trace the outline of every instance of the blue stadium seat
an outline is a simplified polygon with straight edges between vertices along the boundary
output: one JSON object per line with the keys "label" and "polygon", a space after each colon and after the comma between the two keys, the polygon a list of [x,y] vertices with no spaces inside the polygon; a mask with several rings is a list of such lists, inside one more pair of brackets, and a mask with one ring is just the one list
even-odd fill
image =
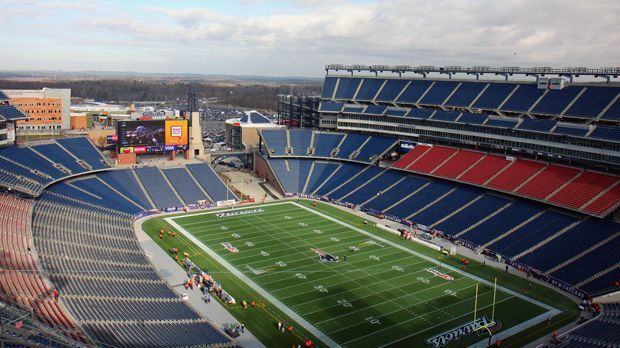
{"label": "blue stadium seat", "polygon": [[99,205],[115,210],[121,211],[130,214],[134,214],[140,212],[142,209],[129,201],[124,197],[115,192],[96,178],[86,178],[72,181],[71,184],[83,190],[102,198]]}
{"label": "blue stadium seat", "polygon": [[361,80],[360,78],[350,78],[340,77],[339,81],[335,95],[335,99],[340,100],[352,100],[360,84]]}
{"label": "blue stadium seat", "polygon": [[342,111],[344,104],[345,103],[335,102],[328,102],[325,101],[321,102],[319,107],[319,111],[326,112],[333,112],[337,113]]}
{"label": "blue stadium seat", "polygon": [[337,155],[338,158],[344,159],[348,160],[350,155],[355,151],[359,149],[369,136],[357,134],[358,133],[348,133],[344,141],[340,146],[340,150]]}
{"label": "blue stadium seat", "polygon": [[50,144],[44,144],[32,146],[35,150],[54,162],[58,163],[62,165],[70,170],[75,174],[85,172],[86,168],[82,167],[77,161],[77,159],[58,145],[54,143]]}
{"label": "blue stadium seat", "polygon": [[517,128],[520,129],[536,131],[543,132],[550,132],[553,127],[555,126],[556,122],[555,120],[541,119],[534,119],[524,118]]}
{"label": "blue stadium seat", "polygon": [[387,208],[396,203],[410,193],[415,191],[427,183],[429,182],[424,179],[412,176],[407,176],[403,181],[398,184],[366,204],[366,207],[380,211],[385,211]]}
{"label": "blue stadium seat", "polygon": [[601,117],[601,119],[612,120],[619,120],[620,118],[620,99],[619,97],[609,108]]}
{"label": "blue stadium seat", "polygon": [[355,161],[369,162],[376,160],[375,156],[380,156],[391,148],[395,144],[395,139],[379,136],[371,136],[368,141],[359,151],[358,155],[353,158]]}
{"label": "blue stadium seat", "polygon": [[486,195],[459,212],[448,219],[435,226],[435,229],[453,235],[458,233],[473,225],[497,210],[497,209],[510,201],[508,199],[492,195],[486,194]]}
{"label": "blue stadium seat", "polygon": [[587,118],[594,118],[598,116],[620,92],[620,88],[614,87],[603,87],[589,86],[585,92],[580,96],[570,108],[566,111],[565,116],[573,116]]}
{"label": "blue stadium seat", "polygon": [[541,212],[544,208],[540,206],[529,202],[517,201],[510,206],[488,220],[472,229],[460,236],[460,238],[469,241],[478,245],[482,245],[490,241],[513,228],[523,222]]}
{"label": "blue stadium seat", "polygon": [[577,136],[584,136],[588,133],[588,128],[584,126],[566,126],[558,124],[556,128],[553,131],[553,133]]}
{"label": "blue stadium seat", "polygon": [[581,91],[584,87],[574,86],[570,86],[559,90],[549,90],[532,111],[532,113],[555,115],[560,115],[563,111],[574,99]]}
{"label": "blue stadium seat", "polygon": [[473,108],[482,109],[493,110],[498,109],[501,104],[510,94],[514,89],[516,85],[512,83],[489,83],[489,86],[478,99],[473,105]]}
{"label": "blue stadium seat", "polygon": [[620,249],[620,237],[616,236],[616,237],[599,247],[594,249],[583,256],[556,271],[551,273],[552,276],[562,280],[570,284],[575,284],[587,278],[592,275],[612,267],[617,264],[618,260],[611,256],[617,254]]}
{"label": "blue stadium seat", "polygon": [[185,167],[180,168],[167,168],[163,169],[164,174],[167,176],[170,182],[186,204],[193,204],[203,200],[209,200],[198,185],[194,181]]}
{"label": "blue stadium seat", "polygon": [[410,104],[416,104],[418,100],[424,93],[433,82],[429,80],[412,80],[411,82],[396,101],[397,103]]}
{"label": "blue stadium seat", "polygon": [[338,78],[332,77],[325,77],[322,91],[321,98],[326,99],[331,99],[336,85],[337,79]]}
{"label": "blue stadium seat", "polygon": [[106,182],[133,201],[148,210],[155,208],[150,203],[144,192],[140,187],[132,171],[126,169],[118,170],[97,173],[98,177]]}
{"label": "blue stadium seat", "polygon": [[411,217],[410,220],[428,226],[444,218],[456,210],[460,208],[482,194],[480,190],[474,188],[470,188],[463,186],[459,187],[444,198],[422,211]]}
{"label": "blue stadium seat", "polygon": [[360,204],[377,195],[381,194],[385,190],[396,182],[403,177],[401,172],[395,170],[389,169],[384,172],[380,175],[374,179],[368,182],[362,187],[347,197],[346,197],[345,201],[355,204]]}
{"label": "blue stadium seat", "polygon": [[431,117],[435,111],[436,110],[430,109],[411,109],[411,111],[407,114],[407,118],[408,117],[423,119],[427,119]]}
{"label": "blue stadium seat", "polygon": [[263,129],[261,132],[262,138],[271,152],[270,154],[274,156],[281,156],[286,155],[287,142],[286,131],[285,129],[277,129],[273,130],[269,129]]}
{"label": "blue stadium seat", "polygon": [[435,83],[419,102],[418,104],[427,105],[442,105],[446,99],[452,92],[454,90],[458,83],[454,81],[435,81]]}
{"label": "blue stadium seat", "polygon": [[407,109],[397,109],[389,107],[388,107],[385,112],[385,115],[390,116],[403,117],[410,111]]}
{"label": "blue stadium seat", "polygon": [[205,163],[201,163],[199,164],[189,164],[186,166],[195,178],[207,193],[212,200],[216,201],[222,201],[232,199],[239,199],[224,183],[211,166]]}
{"label": "blue stadium seat", "polygon": [[512,257],[526,250],[573,223],[578,219],[555,211],[546,211],[543,214],[504,238],[500,239],[489,246],[489,248],[505,256]]}
{"label": "blue stadium seat", "polygon": [[601,294],[614,291],[618,288],[613,283],[619,279],[620,279],[620,269],[615,269],[592,280],[579,287],[583,290],[595,296]]}
{"label": "blue stadium seat", "polygon": [[388,79],[387,82],[381,90],[376,98],[376,101],[393,102],[395,99],[401,92],[408,82],[407,80],[395,79]]}
{"label": "blue stadium seat", "polygon": [[314,145],[314,157],[329,157],[333,149],[337,147],[344,136],[342,133],[315,132]]}
{"label": "blue stadium seat", "polygon": [[364,113],[366,114],[381,115],[385,112],[386,108],[386,106],[384,105],[368,105],[365,110]]}
{"label": "blue stadium seat", "polygon": [[308,147],[310,147],[311,140],[312,136],[312,131],[308,129],[291,129],[289,132],[290,142],[293,152],[292,154],[295,156],[307,156],[308,152]]}
{"label": "blue stadium seat", "polygon": [[350,179],[352,178],[352,180],[343,185],[339,188],[331,193],[327,192],[326,195],[333,199],[340,199],[344,196],[352,192],[369,181],[374,177],[383,171],[384,169],[378,167],[372,166],[368,166],[364,171],[359,173],[360,174],[356,176],[348,178]]}
{"label": "blue stadium seat", "polygon": [[465,112],[463,112],[461,116],[457,121],[458,123],[475,124],[480,124],[484,123],[487,118],[488,117],[484,114],[477,114]]}
{"label": "blue stadium seat", "polygon": [[449,111],[437,110],[433,115],[431,119],[433,120],[444,121],[455,122],[457,118],[461,115],[461,112],[453,111]]}
{"label": "blue stadium seat", "polygon": [[436,182],[432,182],[421,190],[398,205],[387,211],[387,213],[403,218],[415,213],[454,188],[453,184],[445,182],[437,181]]}
{"label": "blue stadium seat", "polygon": [[93,170],[104,169],[109,168],[109,167],[102,155],[86,137],[78,137],[76,138],[67,138],[57,139],[56,141],[66,149],[72,153],[77,157],[87,162],[91,166]]}
{"label": "blue stadium seat", "polygon": [[366,166],[353,163],[342,163],[340,167],[326,183],[322,186],[318,188],[314,194],[321,196],[325,195],[330,192],[363,169]]}
{"label": "blue stadium seat", "polygon": [[16,120],[25,119],[28,117],[24,113],[15,107],[11,105],[0,105],[0,117],[6,120]]}
{"label": "blue stadium seat", "polygon": [[30,148],[24,147],[9,146],[11,147],[0,148],[0,155],[6,157],[31,169],[37,170],[50,176],[54,179],[59,179],[67,175],[55,167],[52,163],[35,153]]}
{"label": "blue stadium seat", "polygon": [[131,214],[137,213],[143,209],[141,209],[111,189],[96,178],[86,178],[72,181],[71,184],[97,196],[102,198],[99,204],[114,210],[117,210]]}
{"label": "blue stadium seat", "polygon": [[610,236],[612,234],[618,232],[618,224],[614,223],[610,221],[593,218],[589,218],[582,221],[581,223],[530,253],[526,254],[518,260],[521,262],[530,265],[539,270],[545,271],[580,252]]}
{"label": "blue stadium seat", "polygon": [[364,79],[355,99],[365,101],[372,101],[380,88],[383,84],[385,80],[383,79],[377,79],[367,78]]}
{"label": "blue stadium seat", "polygon": [[488,84],[479,82],[462,82],[456,91],[445,103],[446,106],[464,107],[468,107],[480,93],[484,88]]}
{"label": "blue stadium seat", "polygon": [[156,206],[161,209],[171,207],[179,207],[185,205],[179,201],[173,190],[163,177],[158,168],[150,167],[143,167],[141,168],[136,168],[135,170],[143,185]]}
{"label": "blue stadium seat", "polygon": [[327,162],[315,161],[312,173],[311,173],[305,193],[307,194],[311,194],[322,184],[330,177],[339,166],[339,163],[333,162]]}
{"label": "blue stadium seat", "polygon": [[359,106],[357,106],[345,105],[344,109],[341,111],[344,113],[361,113],[364,111],[365,107]]}
{"label": "blue stadium seat", "polygon": [[536,84],[519,84],[519,87],[505,103],[501,109],[507,111],[526,112],[546,90],[538,89]]}
{"label": "blue stadium seat", "polygon": [[620,142],[620,127],[616,126],[598,125],[592,132],[588,137],[602,139]]}
{"label": "blue stadium seat", "polygon": [[517,125],[517,120],[515,119],[506,119],[488,118],[485,124],[484,122],[484,125],[488,126],[492,126],[506,128],[513,128]]}

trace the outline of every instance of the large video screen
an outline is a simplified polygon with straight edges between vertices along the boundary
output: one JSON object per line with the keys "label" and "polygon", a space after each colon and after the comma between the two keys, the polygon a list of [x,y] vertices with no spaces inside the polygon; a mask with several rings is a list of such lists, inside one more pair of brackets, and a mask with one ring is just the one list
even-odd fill
{"label": "large video screen", "polygon": [[133,153],[138,154],[155,153],[159,153],[171,151],[184,150],[188,149],[188,120],[180,119],[172,120],[127,121],[119,121],[117,127],[117,136],[118,140],[117,144],[119,153]]}
{"label": "large video screen", "polygon": [[165,120],[159,120],[157,121],[124,121],[118,122],[118,142],[119,146],[124,147],[144,146],[149,147],[161,147],[165,145]]}

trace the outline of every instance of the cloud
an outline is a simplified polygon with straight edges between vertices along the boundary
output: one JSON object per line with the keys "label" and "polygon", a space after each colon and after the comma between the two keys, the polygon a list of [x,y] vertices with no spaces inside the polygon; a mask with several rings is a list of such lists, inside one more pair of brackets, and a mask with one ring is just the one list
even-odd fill
{"label": "cloud", "polygon": [[[212,7],[188,7],[147,5],[139,8],[139,12],[110,16],[90,7],[93,3],[61,1],[35,3],[44,9],[57,11],[64,8],[80,12],[80,17],[70,24],[80,28],[79,38],[92,37],[92,45],[102,44],[127,48],[156,50],[160,47],[163,54],[175,48],[191,52],[192,57],[207,56],[219,67],[241,60],[225,56],[217,57],[217,51],[252,59],[253,63],[239,67],[229,66],[229,71],[209,71],[230,73],[241,69],[244,73],[277,74],[280,70],[321,73],[324,65],[330,63],[357,63],[370,64],[530,66],[614,66],[620,54],[620,31],[615,22],[620,9],[620,2],[613,0],[582,2],[555,0],[538,1],[528,0],[463,0],[455,1],[389,0],[356,2],[341,0],[292,0],[268,14],[254,15],[248,10],[266,4],[265,0],[241,0],[237,14],[223,13]],[[205,66],[185,65],[189,69],[204,72]],[[250,66],[260,66],[266,71],[243,71]],[[174,65],[162,61],[162,68]]]}

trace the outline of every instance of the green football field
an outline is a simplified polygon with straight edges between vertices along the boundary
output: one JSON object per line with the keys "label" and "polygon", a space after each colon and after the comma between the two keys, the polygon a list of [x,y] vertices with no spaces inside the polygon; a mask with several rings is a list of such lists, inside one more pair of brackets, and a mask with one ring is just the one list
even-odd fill
{"label": "green football field", "polygon": [[[551,307],[522,295],[498,286],[493,314],[494,285],[470,275],[461,269],[442,264],[440,260],[418,253],[415,249],[352,225],[293,201],[170,217],[164,219],[213,258],[328,346],[370,347],[385,346],[461,346],[487,342],[488,332],[482,330],[472,333],[470,324],[474,321],[474,307],[478,324],[489,322],[494,314],[495,322],[491,328],[498,337],[510,335],[543,321],[557,311]],[[478,285],[477,302],[475,294]]]}

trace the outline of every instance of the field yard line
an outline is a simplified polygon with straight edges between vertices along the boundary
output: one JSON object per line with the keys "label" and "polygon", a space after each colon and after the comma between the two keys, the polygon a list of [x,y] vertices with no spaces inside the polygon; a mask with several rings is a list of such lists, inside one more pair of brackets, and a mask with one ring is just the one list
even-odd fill
{"label": "field yard line", "polygon": [[[292,272],[309,273],[316,273],[329,272],[327,271],[310,271],[312,272],[305,271],[301,271],[302,269],[310,267],[315,267],[315,265],[309,265],[303,266],[290,268],[285,272],[294,273]],[[280,280],[271,282],[265,283],[262,284],[271,284],[275,282],[282,281]],[[336,276],[337,275],[333,275],[320,279],[325,279]],[[400,258],[396,260],[400,260],[408,258],[408,257],[404,258]],[[389,255],[383,255],[385,256],[389,256],[394,254],[387,254]],[[353,272],[353,270],[351,270],[347,273],[349,273]],[[362,270],[358,270],[354,272],[359,272]],[[368,251],[368,253],[372,252],[374,251]],[[358,255],[361,254],[360,252]]]}
{"label": "field yard line", "polygon": [[232,272],[236,276],[250,286],[263,297],[276,306],[283,312],[305,328],[308,331],[327,345],[331,347],[339,347],[341,346],[321,331],[285,305],[276,298],[262,288],[252,280],[237,269],[195,237],[174,221],[174,217],[170,218],[165,218],[164,220],[173,226],[187,238],[221,264]]}
{"label": "field yard line", "polygon": [[[316,279],[312,279],[313,282],[319,282],[323,280],[335,277],[341,275],[337,272],[333,272],[336,274],[321,278]],[[390,278],[390,280],[396,279],[404,276],[418,273],[424,271],[422,270],[412,273],[402,274],[395,277]],[[382,274],[388,272],[395,271],[392,269],[386,269],[382,268],[381,270],[377,269],[375,270],[380,272],[376,274]],[[298,286],[303,284],[297,284],[274,290],[278,291],[286,289],[297,286]],[[428,261],[423,261],[418,263],[412,264],[407,267],[412,267],[417,265],[421,263],[425,263]],[[330,285],[330,287],[346,283],[348,283],[348,281],[343,282]],[[356,271],[351,270],[351,271],[345,273],[353,273],[360,272],[362,270],[354,270]],[[280,281],[272,281],[274,282],[263,283],[263,285],[266,285],[278,282]],[[321,273],[325,271],[318,271],[314,273]],[[339,272],[345,272],[345,270],[339,270]],[[402,259],[397,259],[397,261]]]}
{"label": "field yard line", "polygon": [[[391,302],[396,306],[408,311],[408,310],[398,303],[397,303],[390,298],[379,294],[364,283],[359,281],[358,279],[353,279],[349,278],[344,274],[341,275],[346,278],[347,278],[356,284],[379,296],[386,302]],[[377,279],[378,282],[385,283],[390,286],[393,286],[387,283],[368,272],[362,269],[359,269],[370,277]],[[290,235],[295,238],[298,239],[305,244],[307,244],[303,239],[298,236],[294,234],[289,232]],[[292,247],[301,253],[302,248]],[[273,226],[283,231],[287,231],[279,226]],[[264,219],[260,216],[257,216],[258,219]]]}
{"label": "field yard line", "polygon": [[[343,222],[321,212],[315,211],[296,202],[292,202],[290,203],[301,208],[330,220],[335,222],[343,226],[347,226],[352,229],[358,232],[409,253],[429,261],[442,267],[446,268],[487,285],[493,287],[493,283],[477,276],[465,272],[457,268],[440,262],[431,257],[419,253],[413,250],[379,236]],[[524,295],[502,286],[497,286],[498,289],[509,294],[548,310],[550,314],[555,315],[561,312],[557,309],[535,299],[530,298]]]}
{"label": "field yard line", "polygon": [[[200,224],[187,229],[191,231],[198,228],[212,228],[215,226],[219,226],[223,224],[222,221],[215,220],[208,223],[204,223]],[[245,224],[240,224],[231,221],[231,223],[225,224],[229,229],[236,228]],[[296,224],[304,221],[294,220],[287,220],[286,223],[292,223]],[[277,214],[273,214],[259,213],[263,216],[268,216],[272,217]],[[311,221],[326,221],[320,217],[316,220],[310,217]],[[258,227],[267,226],[271,224],[266,224],[258,224],[257,228]],[[305,212],[305,215],[300,215],[295,219],[298,219],[304,216],[308,216]],[[253,215],[247,215],[248,218]],[[193,223],[196,224],[198,223]]]}
{"label": "field yard line", "polygon": [[[267,232],[257,227],[256,229],[248,228],[242,231],[240,230],[230,230],[222,232],[218,232],[218,234],[228,234],[232,235],[234,233],[238,233],[243,237],[249,235],[263,235]],[[208,233],[202,233],[199,230],[197,233],[191,232],[195,235],[199,237],[213,235]],[[320,235],[315,233],[314,231],[307,232],[309,233],[300,234],[301,236],[312,235],[321,236],[325,237],[325,235]],[[206,239],[201,238],[208,242],[215,241],[223,236],[217,236],[219,237]],[[268,236],[276,236],[284,234],[283,232],[279,233],[275,233],[271,232]],[[342,229],[342,227],[337,228],[339,229],[335,229],[321,230],[324,232],[334,231]],[[240,238],[234,240],[243,241],[250,238]],[[243,232],[246,231],[251,231],[253,230],[257,232]],[[333,225],[330,221],[329,223]],[[207,231],[202,231],[203,232]]]}
{"label": "field yard line", "polygon": [[[241,257],[235,257],[241,254],[232,254],[230,260],[235,261],[242,260],[249,257],[256,257],[256,255],[248,255]],[[383,249],[377,249],[373,250],[369,250],[362,252],[356,252],[355,255],[361,255],[365,253],[377,253],[377,251]],[[347,241],[343,243],[334,244],[333,247],[340,247],[345,245],[351,243],[351,241]],[[271,258],[266,258],[260,259],[266,261],[275,259],[275,257],[269,257]],[[388,257],[397,253],[393,253],[391,254],[386,254],[380,257]],[[273,253],[268,251],[271,250],[265,247],[263,251],[267,251],[270,255]],[[360,235],[355,235],[351,238],[360,238]],[[326,236],[317,236],[317,238],[323,238]],[[213,240],[204,240],[207,242],[213,242]],[[243,241],[243,239],[238,239],[239,243]],[[313,255],[312,258],[316,259],[316,255]],[[300,234],[301,238],[306,234]],[[308,238],[304,240],[310,240],[314,238]],[[355,262],[349,262],[349,264],[355,264]],[[297,258],[297,260],[307,260],[303,259]],[[309,235],[314,235],[314,233],[309,233]],[[397,260],[405,259],[406,258],[401,258]],[[348,237],[342,239],[349,239]],[[412,257],[409,255],[407,258]],[[399,250],[398,253],[402,253]],[[293,254],[291,257],[295,257]],[[262,262],[261,260],[257,262]]]}
{"label": "field yard line", "polygon": [[[447,285],[444,283],[442,283],[403,295],[394,298],[392,299],[396,300],[425,291]],[[373,307],[364,307],[366,308],[361,308],[351,312],[325,320],[315,323],[317,325],[334,319],[352,314]],[[415,304],[418,305],[435,299],[447,295],[443,292],[441,295]],[[339,306],[338,304],[333,306],[327,307],[323,309],[311,312],[305,313],[302,315],[307,315],[322,311],[326,309]],[[469,285],[471,286],[466,286],[462,288],[457,289],[457,292],[466,289],[476,285]],[[354,301],[366,298],[374,295],[375,294],[356,298]],[[406,286],[416,283],[420,281],[416,281],[407,284]],[[453,282],[463,279],[468,279],[466,278],[459,278]],[[385,291],[391,291],[390,289]]]}
{"label": "field yard line", "polygon": [[[330,295],[315,299],[299,303],[292,306],[292,308],[319,300],[323,300],[333,296],[339,295],[341,293],[330,293]],[[420,270],[413,273],[409,273],[401,274],[395,277],[390,278],[390,280],[394,280],[406,276],[411,276],[420,272],[424,272],[424,270]],[[308,291],[301,293],[295,294],[295,295],[282,298],[283,300],[286,299],[297,296],[314,292],[317,290],[312,291]],[[348,278],[347,281],[337,283],[327,286],[327,288],[337,286],[343,284],[349,283],[352,281]],[[382,272],[377,273],[378,275],[389,272],[394,270],[390,269]],[[327,277],[323,279],[331,278],[335,276],[342,275],[341,273],[336,275]],[[352,290],[362,288],[358,287],[356,288],[348,288],[345,290]],[[322,279],[313,280],[313,283],[317,283]],[[286,288],[298,286],[303,284],[298,284]],[[279,291],[285,289],[284,287],[275,291]],[[407,285],[412,284],[411,282]]]}
{"label": "field yard line", "polygon": [[[453,321],[462,317],[469,316],[474,312],[472,311],[461,315],[457,317],[452,318],[449,320],[426,328],[418,331],[406,336],[390,342],[380,346],[382,348],[401,341],[408,338],[442,325],[449,322]],[[516,297],[513,296],[506,298],[496,302],[496,304],[506,301]],[[352,340],[344,343],[344,344],[356,341],[356,340],[369,335],[365,335]],[[492,306],[492,304],[488,305],[477,309],[480,310],[485,309]],[[416,318],[414,318],[407,320],[400,323],[398,325],[412,320]],[[390,327],[383,329],[384,330]]]}
{"label": "field yard line", "polygon": [[[232,254],[231,260],[242,260],[249,257],[255,257],[256,255],[252,256],[250,255],[240,256],[243,254],[239,253],[237,254]],[[254,245],[256,248],[256,244],[262,243],[269,240],[270,239],[266,239],[260,238],[262,239],[255,239],[249,240],[247,241],[251,241]],[[308,235],[313,236],[312,238],[308,237],[307,240],[311,240],[311,239],[315,238],[315,234],[314,233],[310,233],[308,234],[304,234],[300,236]],[[333,246],[339,246],[347,244],[345,243],[350,243],[350,240],[349,242],[336,244]],[[242,242],[246,239],[238,239],[234,241],[239,241],[244,245],[246,244]],[[262,248],[266,250],[265,251],[269,252],[270,249],[266,248]],[[351,238],[358,238],[361,236],[354,236]],[[326,237],[324,236],[316,236],[316,237],[320,238],[321,237]],[[261,260],[269,260],[265,258],[264,258]],[[270,255],[274,253],[270,252]],[[283,251],[281,250],[276,250],[279,251]]]}
{"label": "field yard line", "polygon": [[[401,308],[407,310],[398,303],[394,301],[389,297],[385,297],[381,294],[384,292],[378,292],[373,290],[368,286],[358,280],[358,278],[353,279],[349,278],[346,274],[340,274],[344,277],[347,278],[363,288],[365,288],[370,292],[382,298],[386,302],[391,302],[396,306]],[[403,292],[398,287],[391,284],[387,280],[382,279],[362,268],[357,268],[369,276],[369,278],[374,278],[378,282],[387,285],[387,287],[392,288],[397,291]],[[287,230],[287,233],[307,244],[305,240]],[[282,227],[277,226],[280,230],[285,231]],[[264,219],[260,216],[257,216],[258,219]],[[436,309],[443,311],[440,307]],[[444,311],[444,313],[449,315],[450,314]],[[435,309],[437,307],[431,306]]]}
{"label": "field yard line", "polygon": [[[435,309],[435,310],[424,312],[424,314],[418,315],[411,318],[389,326],[382,328],[381,329],[356,338],[352,340],[342,343],[345,344],[354,341],[358,340],[358,339],[384,331],[410,321],[419,319],[433,313],[440,311],[439,309]],[[470,301],[473,297],[463,299],[457,302],[454,302],[445,307],[448,308]],[[402,310],[402,309],[394,311],[388,313],[384,313],[374,318],[379,319],[386,317]],[[348,329],[356,326],[360,324],[359,322],[357,323],[334,331],[330,331],[330,334]],[[486,294],[490,294],[494,291],[490,290],[490,291],[479,294],[479,297]],[[511,296],[496,302],[497,303],[501,302],[514,297]],[[487,307],[493,305],[491,304],[483,307],[477,309],[483,309]],[[446,323],[445,319],[443,322]],[[440,323],[440,325],[444,323]]]}

